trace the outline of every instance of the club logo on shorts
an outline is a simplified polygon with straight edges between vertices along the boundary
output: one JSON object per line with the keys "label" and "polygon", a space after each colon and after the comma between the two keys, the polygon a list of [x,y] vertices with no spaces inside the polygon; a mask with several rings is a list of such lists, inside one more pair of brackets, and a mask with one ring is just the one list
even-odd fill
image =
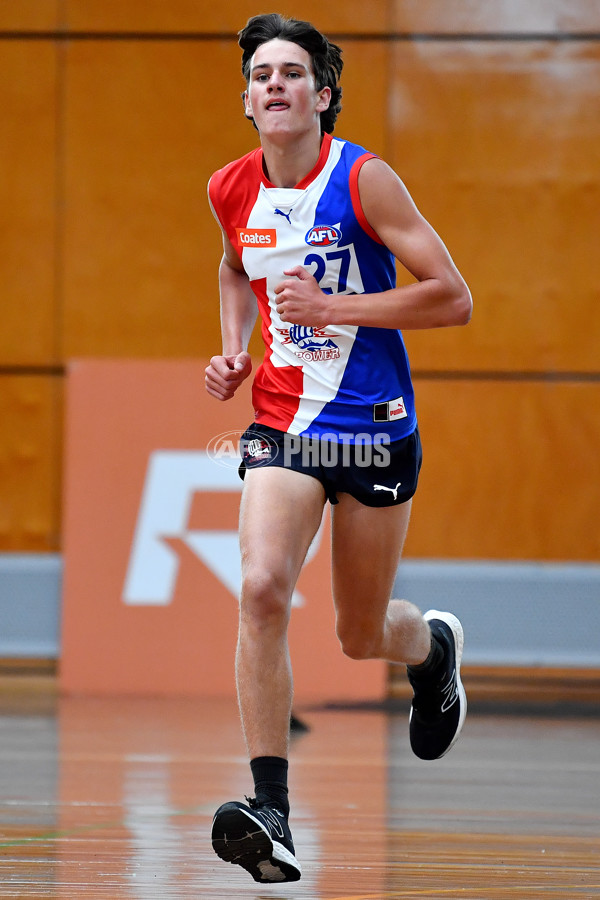
{"label": "club logo on shorts", "polygon": [[269,435],[263,432],[255,431],[248,431],[242,435],[239,447],[240,452],[244,465],[248,468],[255,468],[262,465],[266,465],[276,459],[279,453],[279,447],[276,441]]}
{"label": "club logo on shorts", "polygon": [[267,460],[271,458],[271,445],[262,437],[257,437],[246,441],[243,448],[243,452],[244,460],[250,460],[255,462]]}
{"label": "club logo on shorts", "polygon": [[342,236],[339,226],[323,225],[319,225],[311,228],[306,235],[305,241],[308,245],[318,247],[327,247],[336,244],[341,240]]}

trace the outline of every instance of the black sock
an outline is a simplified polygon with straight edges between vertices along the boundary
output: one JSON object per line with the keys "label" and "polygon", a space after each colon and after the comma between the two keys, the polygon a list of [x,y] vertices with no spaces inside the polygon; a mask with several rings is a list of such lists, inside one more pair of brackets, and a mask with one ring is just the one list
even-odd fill
{"label": "black sock", "polygon": [[256,801],[260,804],[266,803],[277,806],[287,817],[289,814],[289,806],[287,780],[288,768],[288,763],[287,759],[276,757],[258,757],[249,761],[254,781]]}
{"label": "black sock", "polygon": [[431,646],[429,654],[425,661],[420,664],[407,666],[409,674],[416,677],[423,676],[431,676],[436,671],[443,661],[445,656],[445,649],[436,636],[432,632],[431,637]]}

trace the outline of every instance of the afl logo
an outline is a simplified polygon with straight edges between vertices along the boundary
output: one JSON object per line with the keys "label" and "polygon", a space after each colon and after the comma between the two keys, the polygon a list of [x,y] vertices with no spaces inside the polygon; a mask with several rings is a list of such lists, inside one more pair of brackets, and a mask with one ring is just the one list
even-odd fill
{"label": "afl logo", "polygon": [[338,227],[327,225],[319,225],[311,228],[305,237],[305,241],[308,245],[321,247],[330,246],[339,242],[342,236],[341,232]]}

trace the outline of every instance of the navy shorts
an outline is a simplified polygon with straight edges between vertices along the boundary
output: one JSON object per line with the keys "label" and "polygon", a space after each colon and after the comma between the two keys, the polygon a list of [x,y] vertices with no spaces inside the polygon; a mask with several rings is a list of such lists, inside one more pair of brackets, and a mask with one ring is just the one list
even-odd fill
{"label": "navy shorts", "polygon": [[239,469],[240,478],[244,478],[247,469],[269,466],[288,468],[311,476],[320,481],[330,502],[336,505],[338,492],[348,493],[364,505],[371,507],[386,507],[405,502],[415,494],[422,461],[422,451],[418,428],[407,437],[390,443],[386,434],[377,435],[367,443],[349,443],[294,435],[254,423],[243,434],[240,444],[242,459]]}

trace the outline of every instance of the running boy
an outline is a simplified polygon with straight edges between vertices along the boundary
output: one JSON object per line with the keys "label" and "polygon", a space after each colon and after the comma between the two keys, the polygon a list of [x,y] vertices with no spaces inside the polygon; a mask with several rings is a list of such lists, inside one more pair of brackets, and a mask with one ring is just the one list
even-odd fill
{"label": "running boy", "polygon": [[[456,616],[433,610],[424,615],[405,600],[390,600],[422,460],[408,361],[400,330],[467,324],[473,308],[469,291],[440,238],[418,212],[403,183],[384,161],[361,147],[331,136],[340,107],[341,50],[308,23],[271,14],[253,17],[240,33],[245,113],[259,131],[260,147],[215,173],[209,182],[209,200],[223,234],[224,252],[219,271],[223,348],[206,369],[206,390],[219,400],[228,400],[252,371],[247,345],[259,312],[266,353],[252,385],[255,420],[244,436],[240,473],[244,479],[240,516],[242,582],[236,676],[241,718],[256,794],[247,804],[232,800],[219,808],[213,821],[212,844],[219,857],[245,868],[257,882],[296,881],[301,875],[288,822],[287,756],[293,681],[286,637],[292,592],[328,500],[332,505],[332,577],[337,633],[344,653],[356,660],[375,658],[405,664],[414,693],[409,726],[412,749],[422,759],[438,759],[453,746],[463,725],[467,702],[459,674],[464,634]],[[396,288],[395,259],[414,275],[415,283]]]}

